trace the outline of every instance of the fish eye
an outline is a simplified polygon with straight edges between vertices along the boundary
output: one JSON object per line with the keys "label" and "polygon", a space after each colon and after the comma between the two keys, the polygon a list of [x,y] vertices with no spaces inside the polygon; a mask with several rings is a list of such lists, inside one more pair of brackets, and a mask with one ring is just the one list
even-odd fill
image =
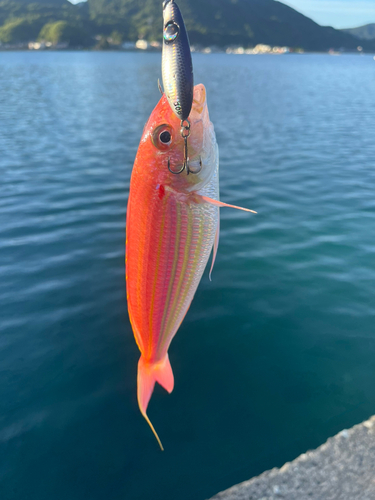
{"label": "fish eye", "polygon": [[164,39],[167,43],[171,42],[175,40],[179,34],[180,29],[178,25],[173,21],[169,21],[165,26],[163,35]]}
{"label": "fish eye", "polygon": [[171,145],[173,136],[172,129],[169,125],[165,124],[157,127],[154,131],[151,137],[153,143],[155,147],[162,151],[168,150]]}
{"label": "fish eye", "polygon": [[159,136],[160,141],[164,144],[166,144],[170,142],[171,140],[171,136],[170,132],[166,130],[167,131],[163,131]]}

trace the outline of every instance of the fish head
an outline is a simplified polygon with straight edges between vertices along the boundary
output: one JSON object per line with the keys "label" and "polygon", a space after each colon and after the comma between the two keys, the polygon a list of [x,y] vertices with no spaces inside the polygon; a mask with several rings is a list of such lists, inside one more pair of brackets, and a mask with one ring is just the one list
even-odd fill
{"label": "fish head", "polygon": [[175,191],[185,193],[197,191],[203,188],[211,179],[214,174],[218,164],[218,154],[214,129],[209,117],[206,98],[206,91],[204,85],[200,84],[194,87],[194,93],[192,109],[189,116],[190,128],[190,134],[187,140],[189,164],[189,175],[186,169],[177,174],[183,167],[184,157],[184,140],[181,134],[181,122],[172,111],[165,95],[163,95],[146,124],[137,155],[138,162],[142,157],[142,164],[136,166],[143,169],[145,174],[157,185],[168,186]]}

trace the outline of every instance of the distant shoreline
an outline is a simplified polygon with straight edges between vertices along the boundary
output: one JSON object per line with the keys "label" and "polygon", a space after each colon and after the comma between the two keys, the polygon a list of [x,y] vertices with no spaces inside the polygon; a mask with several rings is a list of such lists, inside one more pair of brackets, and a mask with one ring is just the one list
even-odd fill
{"label": "distant shoreline", "polygon": [[[72,48],[56,49],[52,48],[35,50],[36,49],[20,48],[6,48],[0,47],[0,52],[28,52],[32,53],[65,52],[84,52],[117,53],[132,53],[145,54],[160,53],[160,50],[142,50],[136,49],[132,50],[111,48],[102,50],[100,49],[78,48]],[[231,52],[229,53],[224,50],[217,50],[210,52],[206,52],[203,50],[197,50],[193,53],[206,55],[215,54],[231,55],[254,56],[277,56],[284,55],[282,56],[291,55],[320,55],[343,56],[347,55],[366,56],[364,55],[370,56],[375,55],[375,51],[371,52],[364,52],[350,51],[340,52],[318,51],[288,52],[288,54],[266,53],[241,53]]]}

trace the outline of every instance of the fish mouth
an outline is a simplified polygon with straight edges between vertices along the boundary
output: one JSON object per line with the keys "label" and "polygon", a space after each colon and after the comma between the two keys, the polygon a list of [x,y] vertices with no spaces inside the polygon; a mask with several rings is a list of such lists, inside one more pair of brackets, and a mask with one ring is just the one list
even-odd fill
{"label": "fish mouth", "polygon": [[206,90],[203,84],[199,84],[194,87],[194,91],[192,108],[193,114],[195,114],[202,115],[205,107],[206,105]]}
{"label": "fish mouth", "polygon": [[[192,107],[191,112],[189,116],[189,120],[191,124],[191,134],[189,140],[192,146],[192,152],[199,152],[197,158],[199,161],[199,155],[203,147],[205,131],[210,124],[208,111],[206,97],[206,91],[203,84],[197,84],[194,88]],[[195,162],[196,155],[192,154],[191,160]]]}

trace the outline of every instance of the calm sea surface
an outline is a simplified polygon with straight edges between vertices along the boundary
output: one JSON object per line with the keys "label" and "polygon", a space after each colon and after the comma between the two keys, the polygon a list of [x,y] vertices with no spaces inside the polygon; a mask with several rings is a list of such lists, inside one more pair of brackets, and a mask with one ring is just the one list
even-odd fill
{"label": "calm sea surface", "polygon": [[1,53],[0,61],[0,500],[203,500],[225,488],[293,458],[325,441],[329,436],[375,414],[375,62],[371,56],[277,56],[194,55],[195,80],[206,85],[211,118],[215,126],[221,157],[221,200],[258,210],[258,216],[227,209],[221,209],[221,242],[211,284],[206,271],[191,308],[171,346],[170,357],[175,376],[175,390],[170,396],[158,386],[149,406],[149,414],[167,450],[161,453],[151,432],[138,410],[136,396],[136,371],[139,355],[127,316],[124,271],[125,218],[131,169],[144,124],[159,97],[160,54],[100,53]]}

